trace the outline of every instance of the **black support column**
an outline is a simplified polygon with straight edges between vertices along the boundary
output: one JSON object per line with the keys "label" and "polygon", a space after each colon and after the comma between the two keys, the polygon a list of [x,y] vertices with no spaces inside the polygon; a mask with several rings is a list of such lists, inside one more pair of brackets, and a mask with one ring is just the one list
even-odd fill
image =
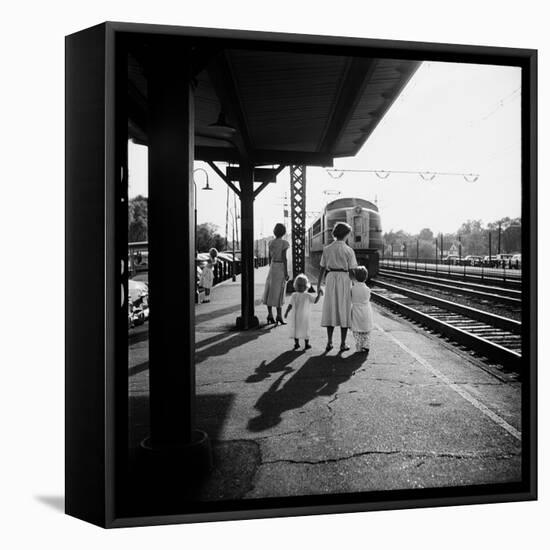
{"label": "black support column", "polygon": [[253,166],[245,162],[241,162],[240,169],[241,209],[241,264],[242,268],[241,293],[241,316],[237,318],[237,328],[244,330],[259,327],[259,322],[254,313],[254,200],[254,170]]}
{"label": "black support column", "polygon": [[151,437],[143,443],[163,463],[205,465],[209,463],[209,446],[206,434],[195,431],[194,291],[195,287],[194,236],[194,193],[192,175],[194,148],[194,108],[191,75],[190,53],[180,42],[159,40],[152,47],[148,70],[149,134],[149,289],[150,295],[149,354]]}

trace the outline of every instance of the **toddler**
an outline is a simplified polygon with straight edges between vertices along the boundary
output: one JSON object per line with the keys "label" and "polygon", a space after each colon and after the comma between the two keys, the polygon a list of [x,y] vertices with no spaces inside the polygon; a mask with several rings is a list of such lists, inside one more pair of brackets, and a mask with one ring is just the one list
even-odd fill
{"label": "toddler", "polygon": [[310,285],[306,274],[299,274],[294,281],[294,286],[295,292],[291,295],[290,302],[285,312],[285,320],[291,310],[293,313],[290,320],[289,326],[291,337],[295,340],[294,350],[299,350],[299,338],[304,339],[304,350],[311,349],[309,342],[310,336],[310,316],[311,304],[319,302],[320,294],[315,297],[307,291]]}
{"label": "toddler", "polygon": [[368,276],[368,271],[363,265],[355,269],[355,281],[351,290],[351,300],[352,304],[351,313],[351,327],[356,343],[356,351],[368,353],[370,348],[370,333],[372,329],[373,321],[373,316],[370,301],[371,292],[366,283]]}

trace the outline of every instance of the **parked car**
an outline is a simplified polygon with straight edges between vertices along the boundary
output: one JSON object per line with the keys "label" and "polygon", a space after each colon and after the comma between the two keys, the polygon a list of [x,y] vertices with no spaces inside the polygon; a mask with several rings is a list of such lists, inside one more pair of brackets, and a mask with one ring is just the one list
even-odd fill
{"label": "parked car", "polygon": [[487,255],[483,257],[483,266],[488,267],[494,267],[497,265],[497,261],[495,255]]}
{"label": "parked car", "polygon": [[148,283],[142,280],[128,279],[128,297],[129,319],[129,326],[133,326],[144,323],[149,317],[148,290]]}
{"label": "parked car", "polygon": [[464,264],[466,265],[477,266],[481,266],[483,263],[483,258],[482,256],[474,255],[467,255],[464,259]]}
{"label": "parked car", "polygon": [[444,262],[451,265],[458,265],[460,257],[457,255],[453,255],[451,254],[444,258]]}

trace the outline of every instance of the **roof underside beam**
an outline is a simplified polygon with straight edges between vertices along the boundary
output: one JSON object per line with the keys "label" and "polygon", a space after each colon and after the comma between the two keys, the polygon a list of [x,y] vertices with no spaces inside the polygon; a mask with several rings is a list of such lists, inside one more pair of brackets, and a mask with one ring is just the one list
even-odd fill
{"label": "roof underside beam", "polygon": [[208,75],[214,87],[217,96],[220,102],[221,108],[228,120],[233,122],[237,127],[237,131],[232,141],[235,145],[242,160],[250,162],[252,148],[248,130],[246,118],[243,111],[240,100],[238,90],[230,63],[226,52],[220,52],[210,63],[208,69]]}
{"label": "roof underside beam", "polygon": [[[304,151],[286,151],[264,150],[257,150],[252,153],[250,159],[251,163],[255,166],[279,164],[288,165],[292,164],[329,167],[333,167],[333,156],[323,153],[319,153]],[[239,150],[235,148],[223,147],[195,146],[195,159],[203,161],[222,161],[239,164],[241,159]]]}
{"label": "roof underside beam", "polygon": [[322,140],[318,149],[321,152],[334,151],[337,147],[339,141],[357,107],[357,105],[363,94],[365,87],[371,76],[376,65],[376,60],[368,58],[360,58],[354,57],[349,60],[345,73],[341,83],[336,102]]}

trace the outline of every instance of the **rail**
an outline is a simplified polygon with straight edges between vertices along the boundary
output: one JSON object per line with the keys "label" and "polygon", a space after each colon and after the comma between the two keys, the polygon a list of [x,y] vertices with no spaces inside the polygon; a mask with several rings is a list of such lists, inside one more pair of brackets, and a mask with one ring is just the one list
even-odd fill
{"label": "rail", "polygon": [[477,299],[488,300],[494,303],[499,303],[511,306],[520,307],[522,303],[521,295],[521,291],[491,286],[476,285],[450,279],[437,278],[402,272],[393,272],[389,270],[382,270],[379,274],[377,281],[388,279],[400,282],[434,289],[445,292],[452,292]]}

